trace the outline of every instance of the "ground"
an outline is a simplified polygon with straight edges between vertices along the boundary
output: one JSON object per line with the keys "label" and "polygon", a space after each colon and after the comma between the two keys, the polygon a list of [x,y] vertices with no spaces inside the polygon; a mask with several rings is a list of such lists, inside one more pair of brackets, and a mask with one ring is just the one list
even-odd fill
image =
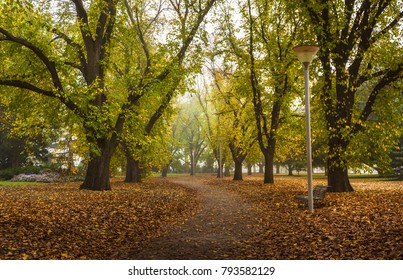
{"label": "ground", "polygon": [[[25,186],[0,186],[0,259],[399,259],[403,258],[402,218],[403,210],[403,186],[401,181],[369,180],[352,180],[356,191],[352,193],[327,193],[324,206],[316,209],[313,215],[297,203],[296,196],[307,192],[305,178],[278,176],[274,185],[264,185],[260,176],[247,177],[241,182],[204,176],[191,177],[155,178],[140,184],[130,184],[114,181],[110,192],[79,191],[78,184],[61,184]],[[315,179],[314,184],[324,184],[325,180]]]}
{"label": "ground", "polygon": [[157,238],[149,240],[136,250],[128,253],[128,259],[229,259],[248,258],[247,253],[248,245],[246,241],[254,234],[253,230],[257,223],[255,219],[256,213],[248,203],[243,202],[239,195],[225,188],[210,186],[200,178],[179,177],[171,180],[176,183],[183,185],[199,193],[200,207],[196,215],[188,220],[185,224],[172,230]]}

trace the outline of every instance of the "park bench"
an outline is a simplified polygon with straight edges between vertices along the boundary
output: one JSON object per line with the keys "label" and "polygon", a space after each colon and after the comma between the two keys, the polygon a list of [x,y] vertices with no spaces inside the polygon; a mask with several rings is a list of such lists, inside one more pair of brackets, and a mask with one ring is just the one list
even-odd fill
{"label": "park bench", "polygon": [[[314,205],[323,205],[326,192],[328,188],[328,186],[327,186],[318,185],[313,188],[313,199]],[[300,203],[306,205],[308,204],[308,196],[302,195],[298,195],[297,197],[298,203]]]}

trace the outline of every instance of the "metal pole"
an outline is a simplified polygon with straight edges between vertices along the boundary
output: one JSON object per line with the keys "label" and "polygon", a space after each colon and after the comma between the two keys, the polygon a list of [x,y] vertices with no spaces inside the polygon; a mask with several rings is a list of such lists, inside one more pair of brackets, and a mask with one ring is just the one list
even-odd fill
{"label": "metal pole", "polygon": [[311,135],[310,112],[310,102],[309,79],[309,62],[303,62],[304,68],[305,91],[305,102],[306,124],[306,139],[307,161],[307,165],[308,187],[308,204],[309,210],[312,214],[314,211],[313,199],[312,176],[312,158],[311,139]]}
{"label": "metal pole", "polygon": [[196,176],[196,157],[195,159],[196,153],[194,149],[193,152],[193,176]]}
{"label": "metal pole", "polygon": [[219,178],[223,178],[222,169],[222,141],[220,136],[219,143]]}

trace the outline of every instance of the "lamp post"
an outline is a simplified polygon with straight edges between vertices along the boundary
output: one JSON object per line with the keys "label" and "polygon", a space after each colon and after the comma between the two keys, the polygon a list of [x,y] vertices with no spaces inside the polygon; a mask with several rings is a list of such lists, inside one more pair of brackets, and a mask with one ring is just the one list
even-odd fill
{"label": "lamp post", "polygon": [[299,60],[303,64],[304,68],[305,94],[305,102],[306,124],[306,139],[307,161],[308,187],[308,203],[309,210],[312,214],[314,210],[313,201],[312,174],[312,160],[311,137],[310,110],[310,103],[309,80],[309,66],[318,50],[319,50],[319,47],[314,45],[301,45],[293,48],[293,49]]}

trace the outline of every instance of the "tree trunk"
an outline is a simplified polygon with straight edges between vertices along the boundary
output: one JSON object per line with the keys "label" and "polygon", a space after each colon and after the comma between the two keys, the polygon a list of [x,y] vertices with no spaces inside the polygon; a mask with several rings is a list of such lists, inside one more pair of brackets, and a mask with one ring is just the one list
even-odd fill
{"label": "tree trunk", "polygon": [[140,166],[140,162],[139,161],[134,159],[129,153],[126,153],[126,173],[125,182],[132,182],[136,183],[141,182],[142,178],[142,170]]}
{"label": "tree trunk", "polygon": [[196,175],[195,164],[195,157],[193,153],[193,151],[190,155],[190,175],[192,176]]}
{"label": "tree trunk", "polygon": [[247,167],[247,175],[250,175],[248,176],[252,175],[252,166],[253,168],[252,164],[248,164]]}
{"label": "tree trunk", "polygon": [[327,165],[328,167],[328,186],[330,186],[329,191],[334,192],[349,192],[354,191],[350,183],[348,176],[348,169],[346,161],[344,157],[348,145],[348,141],[342,138],[341,133],[329,134],[329,148]]}
{"label": "tree trunk", "polygon": [[113,145],[109,144],[104,146],[101,150],[101,154],[96,156],[92,156],[88,164],[85,179],[83,183],[80,187],[80,189],[97,190],[111,190],[110,181],[110,163],[111,159],[114,149]]}
{"label": "tree trunk", "polygon": [[164,166],[162,169],[161,174],[161,176],[165,178],[166,177],[167,177],[169,167],[168,166]]}
{"label": "tree trunk", "polygon": [[221,166],[220,165],[217,169],[217,178],[220,178],[224,176],[224,172],[223,174],[224,168],[224,163],[222,163]]}
{"label": "tree trunk", "polygon": [[235,161],[237,162],[233,162],[235,163],[235,167],[233,180],[243,180],[242,167],[242,161]]}
{"label": "tree trunk", "polygon": [[265,152],[264,155],[265,160],[264,165],[264,183],[266,184],[270,184],[274,183],[274,158],[271,154],[271,152]]}
{"label": "tree trunk", "polygon": [[343,158],[343,153],[344,149],[342,150],[338,149],[337,150],[338,146],[334,144],[339,142],[330,141],[329,153],[328,164],[327,163],[328,169],[328,186],[330,186],[329,191],[334,192],[349,192],[354,191],[350,183],[348,176],[348,169],[346,165],[341,163],[344,163]]}
{"label": "tree trunk", "polygon": [[333,167],[328,170],[328,185],[330,186],[329,191],[332,192],[349,192],[354,191],[354,190],[351,185],[348,176],[348,172],[346,168],[338,167]]}
{"label": "tree trunk", "polygon": [[291,164],[288,164],[287,168],[288,166],[288,176],[293,176],[293,169]]}
{"label": "tree trunk", "polygon": [[224,172],[224,176],[226,177],[230,177],[231,176],[230,172],[230,168],[229,165],[225,165]]}
{"label": "tree trunk", "polygon": [[276,174],[280,174],[280,165],[278,162],[276,165]]}
{"label": "tree trunk", "polygon": [[263,174],[264,172],[264,163],[259,163],[258,165],[259,169],[258,172],[259,174]]}

